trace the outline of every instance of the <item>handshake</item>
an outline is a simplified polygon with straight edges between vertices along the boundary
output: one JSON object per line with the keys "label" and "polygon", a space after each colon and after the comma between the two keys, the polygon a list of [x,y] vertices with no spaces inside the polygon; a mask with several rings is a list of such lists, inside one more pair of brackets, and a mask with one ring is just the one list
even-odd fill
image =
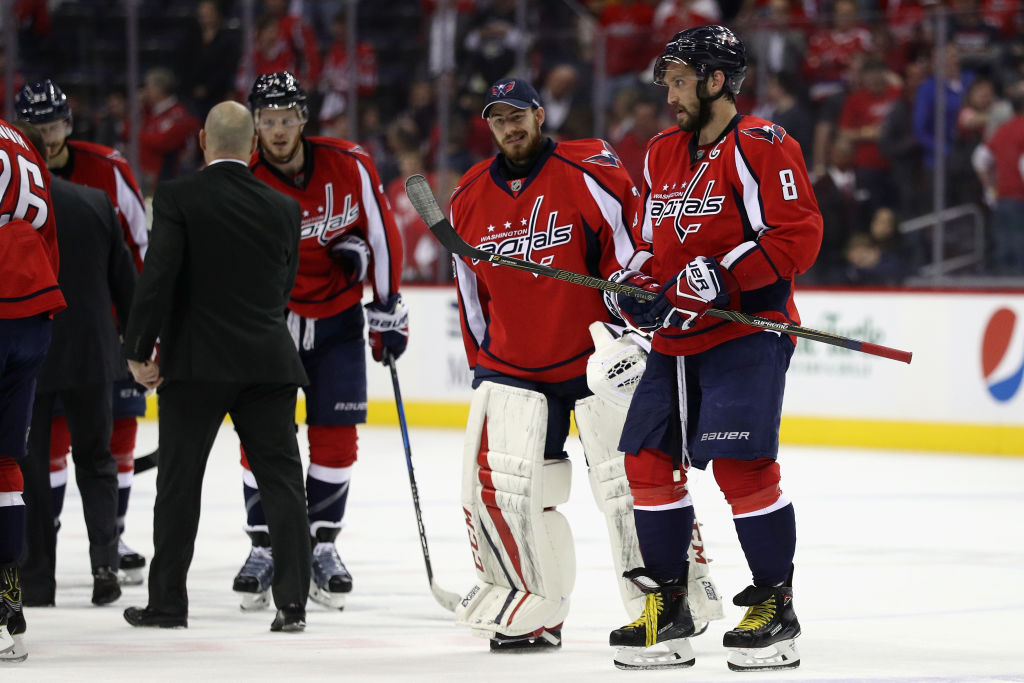
{"label": "handshake", "polygon": [[701,256],[690,261],[684,269],[662,285],[653,278],[634,270],[621,270],[611,276],[611,281],[628,283],[650,292],[656,292],[659,296],[649,301],[641,301],[627,294],[604,292],[604,301],[609,310],[633,328],[647,331],[670,327],[689,329],[712,307],[726,308],[735,303],[734,298],[740,290],[735,278],[727,269],[722,269],[715,260]]}

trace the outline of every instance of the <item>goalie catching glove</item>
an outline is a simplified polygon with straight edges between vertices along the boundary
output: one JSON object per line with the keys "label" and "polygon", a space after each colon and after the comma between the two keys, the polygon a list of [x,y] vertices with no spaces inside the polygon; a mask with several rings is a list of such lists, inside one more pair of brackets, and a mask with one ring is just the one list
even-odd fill
{"label": "goalie catching glove", "polygon": [[365,241],[355,233],[348,233],[330,243],[328,250],[328,255],[344,272],[347,284],[351,286],[363,280],[369,268],[370,252],[369,248]]}
{"label": "goalie catching glove", "polygon": [[408,338],[408,310],[400,294],[396,293],[390,296],[386,302],[373,301],[365,306],[369,331],[369,342],[374,360],[378,362],[383,362],[386,355],[393,359],[399,358],[406,349]]}

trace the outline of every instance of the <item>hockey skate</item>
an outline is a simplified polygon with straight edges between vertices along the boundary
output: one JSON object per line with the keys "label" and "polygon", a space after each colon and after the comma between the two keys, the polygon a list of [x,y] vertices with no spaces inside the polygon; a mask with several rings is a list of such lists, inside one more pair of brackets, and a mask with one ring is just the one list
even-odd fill
{"label": "hockey skate", "polygon": [[27,658],[27,649],[25,645],[23,635],[26,629],[26,624],[22,608],[20,579],[17,567],[2,567],[0,571],[0,664],[21,662]]}
{"label": "hockey skate", "polygon": [[146,561],[145,557],[135,551],[125,544],[123,540],[119,537],[118,544],[119,563],[118,572],[118,577],[121,584],[126,585],[141,585],[144,581],[143,570],[146,565]]}
{"label": "hockey skate", "polygon": [[112,567],[106,566],[100,566],[93,569],[93,591],[91,600],[93,604],[98,606],[108,604],[113,602],[120,598],[122,593],[117,574]]}
{"label": "hockey skate", "polygon": [[233,589],[241,598],[240,608],[245,611],[262,609],[269,604],[269,593],[274,576],[274,562],[271,551],[269,533],[260,531],[247,531],[253,543],[248,557],[236,576],[233,583]]}
{"label": "hockey skate", "polygon": [[614,659],[615,667],[622,669],[650,669],[679,668],[693,666],[695,660],[689,638],[695,634],[694,623],[688,608],[685,578],[660,583],[648,574],[645,568],[636,568],[625,573],[624,577],[632,581],[647,597],[642,615],[635,621],[611,632],[609,642],[611,646],[619,648]]}
{"label": "hockey skate", "polygon": [[334,543],[340,529],[336,528],[320,527],[311,540],[313,545],[311,563],[312,570],[309,597],[318,603],[332,609],[344,609],[345,597],[352,589],[352,577],[341,560]]}
{"label": "hockey skate", "polygon": [[561,623],[557,626],[548,628],[543,627],[533,632],[527,634],[512,636],[496,633],[490,638],[490,652],[524,653],[552,651],[561,648],[562,643],[561,634]]}
{"label": "hockey skate", "polygon": [[760,671],[795,668],[799,666],[800,658],[795,642],[801,631],[792,604],[793,593],[791,586],[773,586],[763,587],[749,586],[732,599],[735,605],[748,607],[746,614],[737,626],[724,634],[723,645],[729,649],[728,666],[733,671]]}

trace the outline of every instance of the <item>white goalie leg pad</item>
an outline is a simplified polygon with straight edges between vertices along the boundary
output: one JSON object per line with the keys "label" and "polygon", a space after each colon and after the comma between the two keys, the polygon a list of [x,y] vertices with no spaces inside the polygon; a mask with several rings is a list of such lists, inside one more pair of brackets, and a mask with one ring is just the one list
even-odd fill
{"label": "white goalie leg pad", "polygon": [[625,417],[625,408],[611,403],[596,395],[577,402],[575,406],[575,419],[589,467],[589,477],[591,488],[599,509],[604,514],[608,530],[614,567],[622,600],[630,619],[636,619],[644,609],[645,596],[633,582],[622,577],[625,571],[644,565],[639,547],[633,512],[633,501],[624,467],[624,455],[617,447]]}
{"label": "white goalie leg pad", "polygon": [[700,530],[700,525],[695,518],[691,536],[691,540],[688,556],[688,571],[687,600],[695,625],[696,633],[703,633],[710,621],[724,618],[722,597],[710,575],[709,560],[706,553]]}
{"label": "white goalie leg pad", "polygon": [[547,417],[546,398],[538,392],[485,382],[474,392],[465,441],[462,492],[463,510],[478,580],[456,608],[456,622],[483,634],[521,635],[558,625],[565,619],[575,578],[575,555],[569,523],[554,507],[568,500],[571,478],[571,463],[567,460],[543,460]]}

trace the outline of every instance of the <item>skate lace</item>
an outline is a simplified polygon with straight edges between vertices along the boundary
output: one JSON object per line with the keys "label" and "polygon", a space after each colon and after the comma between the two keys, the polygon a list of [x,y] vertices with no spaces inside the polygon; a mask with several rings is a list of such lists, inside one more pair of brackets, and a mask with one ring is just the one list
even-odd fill
{"label": "skate lace", "polygon": [[756,630],[764,627],[775,617],[775,598],[772,597],[762,603],[749,607],[745,615],[736,628],[736,630]]}
{"label": "skate lace", "polygon": [[318,543],[314,549],[314,559],[320,571],[329,576],[343,573],[347,573],[347,569],[341,560],[334,543]]}
{"label": "skate lace", "polygon": [[253,546],[250,553],[239,574],[254,576],[266,571],[271,564],[272,560],[272,556],[269,550],[265,548],[257,546]]}
{"label": "skate lace", "polygon": [[628,628],[638,628],[643,627],[645,630],[645,646],[649,647],[655,644],[657,639],[658,623],[658,618],[664,608],[663,596],[659,593],[651,593],[646,596],[644,609],[639,618],[625,627]]}
{"label": "skate lace", "polygon": [[20,578],[15,568],[2,568],[0,574],[0,600],[10,606],[12,610],[20,611],[20,605],[22,600]]}

